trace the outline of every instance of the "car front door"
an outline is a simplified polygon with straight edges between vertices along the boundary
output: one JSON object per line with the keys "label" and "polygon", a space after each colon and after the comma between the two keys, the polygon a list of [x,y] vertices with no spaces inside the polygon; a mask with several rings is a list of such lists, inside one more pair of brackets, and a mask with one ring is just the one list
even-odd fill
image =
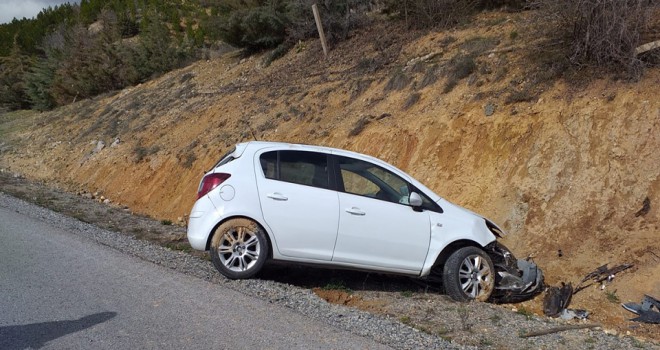
{"label": "car front door", "polygon": [[327,261],[331,260],[336,237],[339,218],[339,212],[337,192],[331,189],[327,154],[317,152],[281,150],[279,151],[269,151],[256,155],[257,184],[263,216],[275,239],[276,248],[283,256]]}
{"label": "car front door", "polygon": [[372,163],[347,157],[335,157],[336,161],[337,185],[339,189],[339,229],[332,261],[404,272],[419,273],[427,256],[430,240],[430,218],[426,211],[413,209],[408,203],[409,193],[411,186],[403,179],[394,173]]}

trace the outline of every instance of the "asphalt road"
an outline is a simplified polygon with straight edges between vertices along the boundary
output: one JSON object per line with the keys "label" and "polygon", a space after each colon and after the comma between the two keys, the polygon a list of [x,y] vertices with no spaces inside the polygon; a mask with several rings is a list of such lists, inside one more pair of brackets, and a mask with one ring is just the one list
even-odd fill
{"label": "asphalt road", "polygon": [[42,220],[19,213],[9,208],[0,207],[0,349],[188,349],[384,349],[388,347],[308,318],[289,309],[227,289],[221,286],[138,259],[75,234],[52,227]]}

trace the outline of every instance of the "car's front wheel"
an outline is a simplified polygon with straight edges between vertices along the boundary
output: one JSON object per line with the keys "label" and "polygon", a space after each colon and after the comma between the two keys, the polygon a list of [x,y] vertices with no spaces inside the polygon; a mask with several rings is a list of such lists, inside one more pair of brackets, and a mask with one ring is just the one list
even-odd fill
{"label": "car's front wheel", "polygon": [[241,218],[227,220],[215,230],[210,247],[210,254],[212,262],[216,269],[223,275],[231,279],[246,279],[254,276],[263,266],[268,256],[268,252],[269,248],[266,236],[262,228],[252,220]]}
{"label": "car's front wheel", "polygon": [[492,293],[495,284],[494,267],[491,259],[484,251],[476,247],[468,246],[457,250],[451,254],[445,263],[443,271],[443,282],[446,293],[453,299],[457,301],[468,301],[472,300],[483,301],[487,301]]}

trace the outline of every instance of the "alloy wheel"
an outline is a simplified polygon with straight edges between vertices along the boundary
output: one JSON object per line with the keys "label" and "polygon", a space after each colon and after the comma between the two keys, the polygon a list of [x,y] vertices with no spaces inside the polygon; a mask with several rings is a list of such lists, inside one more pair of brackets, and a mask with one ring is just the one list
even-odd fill
{"label": "alloy wheel", "polygon": [[257,262],[261,249],[256,232],[254,232],[245,227],[237,227],[224,233],[221,238],[217,250],[218,256],[222,264],[227,268],[233,271],[240,272],[249,270]]}
{"label": "alloy wheel", "polygon": [[478,300],[482,299],[489,296],[494,284],[493,279],[492,272],[488,263],[480,255],[474,254],[465,258],[461,264],[459,271],[459,282],[462,289],[469,297]]}

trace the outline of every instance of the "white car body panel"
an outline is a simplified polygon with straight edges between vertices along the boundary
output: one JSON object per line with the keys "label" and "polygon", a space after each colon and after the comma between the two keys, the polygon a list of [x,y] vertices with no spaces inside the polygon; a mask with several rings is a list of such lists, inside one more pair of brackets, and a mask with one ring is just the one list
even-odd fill
{"label": "white car body panel", "polygon": [[337,234],[337,227],[339,219],[339,213],[338,193],[334,191],[275,180],[267,179],[260,172],[257,176],[257,183],[262,211],[267,228],[277,240],[279,253],[286,257],[306,258],[331,261]]}
{"label": "white car body panel", "polygon": [[196,201],[191,211],[188,224],[187,233],[187,237],[190,244],[193,249],[201,250],[205,250],[210,232],[217,223],[222,217],[217,211],[215,207],[207,196],[203,196]]}
{"label": "white car body panel", "polygon": [[461,240],[472,241],[483,247],[496,240],[496,237],[488,229],[484,223],[484,219],[479,216],[470,214],[462,208],[451,203],[445,200],[441,200],[441,206],[444,212],[442,214],[433,212],[430,213],[431,223],[431,241],[429,247],[429,252],[420,276],[425,276],[429,274],[437,258],[444,249],[451,243]]}
{"label": "white car body panel", "polygon": [[[236,150],[230,155],[238,159],[212,169],[209,173],[230,173],[231,177],[197,201],[192,209],[188,226],[188,238],[192,247],[199,250],[206,250],[214,229],[222,222],[233,217],[247,217],[261,225],[269,236],[272,246],[272,258],[276,260],[327,265],[419,276],[427,275],[438,256],[446,246],[458,240],[469,240],[483,247],[496,239],[482,217],[448,202],[399,169],[376,158],[352,152],[324,147],[253,141],[236,145]],[[429,211],[415,212],[410,206],[377,200],[330,190],[266,179],[259,165],[259,155],[267,150],[304,150],[344,156],[362,160],[378,165],[400,176],[442,207],[443,213]],[[230,200],[223,199],[222,186],[230,186],[236,191]],[[365,211],[368,215],[356,217],[344,211],[355,206]],[[277,192],[289,200],[279,201],[267,196]],[[367,220],[358,220],[367,216]],[[352,196],[360,199],[351,200]]]}
{"label": "white car body panel", "polygon": [[332,262],[350,263],[365,266],[377,266],[409,271],[416,274],[420,273],[429,248],[430,234],[429,213],[422,211],[415,211],[409,206],[347,193],[338,193],[340,208],[339,232]]}

